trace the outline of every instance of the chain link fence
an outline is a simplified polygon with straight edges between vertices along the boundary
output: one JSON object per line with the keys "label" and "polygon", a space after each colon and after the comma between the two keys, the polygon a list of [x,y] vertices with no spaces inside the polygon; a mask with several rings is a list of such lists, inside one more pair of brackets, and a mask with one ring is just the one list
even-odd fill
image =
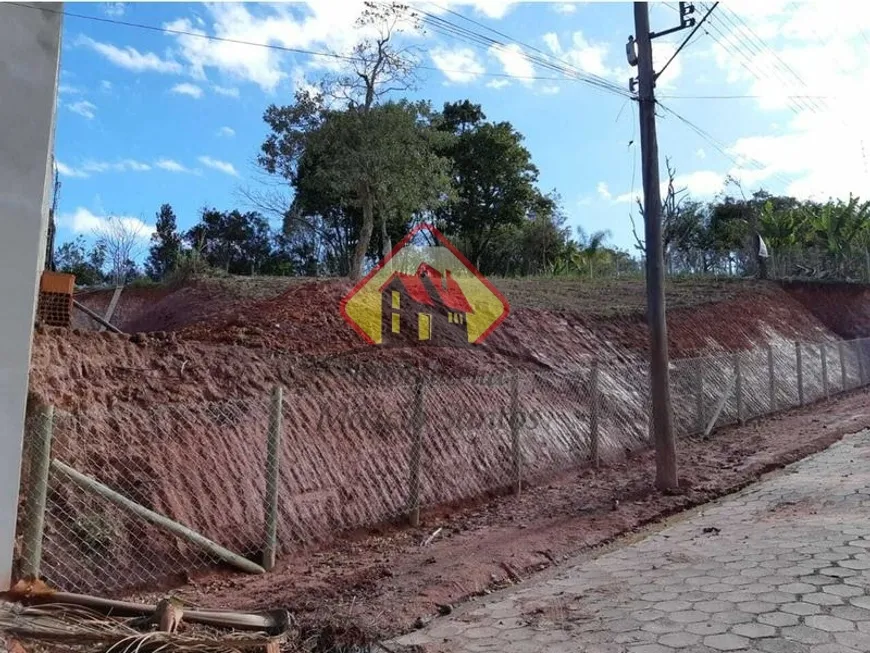
{"label": "chain link fence", "polygon": [[[384,371],[312,380],[306,387],[212,403],[145,406],[129,403],[69,413],[33,402],[28,412],[17,534],[17,576],[40,576],[58,589],[110,595],[183,582],[192,573],[222,565],[262,574],[296,546],[326,541],[344,531],[400,520],[417,523],[421,509],[471,501],[496,493],[515,492],[564,470],[616,458],[649,445],[649,383],[646,363],[609,365],[604,360],[566,372],[512,372],[476,377],[455,377],[443,372]],[[817,401],[867,384],[868,340],[818,343],[786,342],[735,353],[671,361],[671,381],[675,429],[679,438],[707,435],[715,428]]]}

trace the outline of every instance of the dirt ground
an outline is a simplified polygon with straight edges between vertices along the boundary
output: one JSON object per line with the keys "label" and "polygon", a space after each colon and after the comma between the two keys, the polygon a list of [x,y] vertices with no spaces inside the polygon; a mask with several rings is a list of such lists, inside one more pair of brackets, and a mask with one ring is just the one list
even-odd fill
{"label": "dirt ground", "polygon": [[682,489],[668,496],[653,489],[654,459],[650,450],[601,468],[566,474],[544,485],[525,489],[520,496],[504,496],[475,504],[423,513],[420,528],[388,527],[375,531],[346,535],[327,547],[294,551],[282,558],[276,571],[260,578],[221,571],[197,578],[174,592],[185,601],[202,606],[247,609],[284,606],[291,610],[304,630],[321,632],[326,628],[333,642],[385,637],[413,629],[460,602],[512,584],[536,572],[564,562],[570,556],[605,545],[652,522],[739,489],[762,475],[828,446],[846,434],[870,427],[870,393],[861,391],[845,397],[715,433],[710,441],[695,439],[677,443]]}

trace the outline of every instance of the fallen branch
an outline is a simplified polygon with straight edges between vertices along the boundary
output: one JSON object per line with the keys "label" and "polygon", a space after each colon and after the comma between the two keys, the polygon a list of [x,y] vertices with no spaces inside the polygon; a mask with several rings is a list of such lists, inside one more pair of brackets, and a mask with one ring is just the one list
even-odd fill
{"label": "fallen branch", "polygon": [[277,635],[229,633],[217,634],[196,632],[192,633],[140,632],[123,619],[110,619],[95,611],[76,606],[53,603],[32,607],[0,602],[0,631],[23,640],[76,646],[76,650],[90,650],[96,652],[111,650],[117,653],[137,651],[175,651],[211,653],[237,651],[249,649],[261,650],[274,642],[283,642],[287,633],[283,631]]}
{"label": "fallen branch", "polygon": [[[156,610],[154,605],[115,600],[80,594],[61,592],[41,588],[33,591],[20,583],[8,591],[0,595],[3,599],[32,605],[64,605],[69,607],[82,608],[110,617],[149,617],[154,615]],[[288,611],[279,609],[260,613],[244,613],[223,611],[195,610],[185,609],[184,614],[185,622],[239,630],[265,632],[271,634],[278,634],[286,632],[292,624],[292,618]]]}

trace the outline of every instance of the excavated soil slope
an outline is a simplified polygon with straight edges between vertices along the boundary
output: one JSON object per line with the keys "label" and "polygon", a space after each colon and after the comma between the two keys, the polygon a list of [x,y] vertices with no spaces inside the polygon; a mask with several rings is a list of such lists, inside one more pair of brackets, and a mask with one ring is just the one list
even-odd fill
{"label": "excavated soil slope", "polygon": [[[435,505],[473,499],[511,484],[511,447],[506,411],[515,382],[525,411],[535,415],[534,423],[523,424],[521,444],[525,478],[533,480],[572,466],[588,454],[588,363],[601,359],[602,445],[606,456],[645,445],[643,370],[638,364],[647,345],[641,283],[591,284],[573,282],[505,281],[498,283],[512,305],[512,314],[484,345],[468,349],[381,349],[364,345],[338,315],[338,301],[349,286],[344,281],[264,281],[206,283],[171,290],[125,290],[119,307],[120,325],[155,332],[125,336],[81,330],[39,329],[35,337],[31,379],[31,395],[59,407],[54,454],[77,469],[241,553],[257,557],[263,532],[265,438],[270,390],[276,383],[286,387],[279,532],[282,549],[331,537],[338,531],[378,523],[401,514],[406,502],[415,367],[428,368],[423,406],[428,419],[422,437],[422,504]],[[711,282],[669,286],[669,334],[673,358],[745,349],[774,340],[831,341],[845,327],[829,328],[831,314],[807,311],[814,292],[833,305],[837,292],[856,302],[850,289],[792,287],[785,290],[774,284]],[[202,563],[197,554],[173,539],[87,497],[54,478],[53,510],[47,520],[46,568],[55,569],[56,582],[70,589],[119,590],[124,578],[142,579],[141,542],[148,541],[149,561],[145,574],[153,581]],[[84,534],[99,544],[99,557],[88,557],[64,524],[101,509],[102,523]],[[868,334],[866,322],[857,311],[852,333]],[[95,308],[111,291],[83,298]]]}

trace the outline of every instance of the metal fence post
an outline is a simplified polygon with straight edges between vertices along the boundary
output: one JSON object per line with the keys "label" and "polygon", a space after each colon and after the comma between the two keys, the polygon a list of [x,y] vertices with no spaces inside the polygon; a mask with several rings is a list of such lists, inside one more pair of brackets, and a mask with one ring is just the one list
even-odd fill
{"label": "metal fence post", "polygon": [[265,511],[266,538],[263,556],[263,567],[268,571],[274,568],[276,560],[279,495],[280,461],[280,448],[283,431],[283,386],[276,386],[272,389],[267,440]]}
{"label": "metal fence post", "polygon": [[419,527],[420,513],[420,472],[422,449],[422,436],[424,424],[424,408],[423,404],[424,394],[424,383],[422,374],[417,376],[414,387],[414,396],[412,409],[411,430],[411,441],[408,500],[409,522],[412,527]]}
{"label": "metal fence post", "polygon": [[594,468],[598,468],[600,463],[599,442],[599,391],[598,387],[599,371],[599,364],[596,359],[592,364],[590,379],[591,408],[590,415],[590,456],[591,462]]}
{"label": "metal fence post", "polygon": [[802,367],[802,350],[800,341],[795,341],[796,359],[797,381],[799,405],[803,407],[804,403],[803,372]]}
{"label": "metal fence post", "polygon": [[510,392],[510,418],[509,425],[510,429],[513,473],[515,490],[515,494],[519,495],[522,488],[522,457],[520,437],[520,415],[519,392],[519,373],[515,372],[511,379]]}
{"label": "metal fence post", "polygon": [[25,514],[27,519],[24,525],[23,543],[22,576],[39,578],[40,573],[47,493],[50,468],[53,432],[54,406],[41,406],[36,411],[35,419],[36,427],[28,436],[29,444],[27,453],[29,467]]}
{"label": "metal fence post", "polygon": [[826,399],[829,399],[830,395],[827,364],[827,349],[825,343],[820,343],[820,352],[821,368],[823,392]]}
{"label": "metal fence post", "polygon": [[848,377],[847,372],[845,350],[844,343],[841,339],[838,343],[838,351],[841,370],[841,380],[842,392],[846,392],[848,389]]}
{"label": "metal fence post", "polygon": [[773,345],[768,345],[767,350],[769,385],[769,393],[770,409],[771,413],[775,413],[777,410],[776,390],[775,363]]}
{"label": "metal fence post", "polygon": [[705,422],[705,406],[704,383],[705,377],[703,364],[700,362],[704,359],[698,359],[699,363],[697,372],[696,413],[699,431],[703,432],[706,425]]}
{"label": "metal fence post", "polygon": [[738,352],[734,357],[735,389],[735,393],[737,416],[738,423],[742,425],[745,421],[743,401],[742,382],[742,373],[740,361],[740,355]]}

